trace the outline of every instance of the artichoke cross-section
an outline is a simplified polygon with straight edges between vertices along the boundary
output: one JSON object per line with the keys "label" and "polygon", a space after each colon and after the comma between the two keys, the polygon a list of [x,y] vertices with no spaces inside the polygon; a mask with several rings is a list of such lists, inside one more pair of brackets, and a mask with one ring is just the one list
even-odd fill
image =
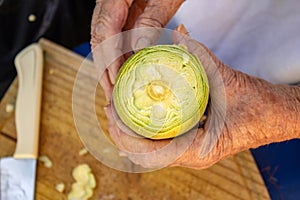
{"label": "artichoke cross-section", "polygon": [[153,139],[160,139],[171,138],[182,134],[188,131],[197,125],[204,112],[208,102],[209,92],[208,80],[205,71],[198,58],[187,51],[184,46],[176,45],[157,45],[142,49],[128,58],[119,71],[115,84],[113,94],[113,102],[117,113],[124,124],[136,133],[145,137]]}

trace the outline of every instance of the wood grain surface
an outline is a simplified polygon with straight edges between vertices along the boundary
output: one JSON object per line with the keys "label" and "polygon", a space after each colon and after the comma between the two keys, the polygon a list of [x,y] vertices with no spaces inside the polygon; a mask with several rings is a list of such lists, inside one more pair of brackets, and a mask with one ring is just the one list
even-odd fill
{"label": "wood grain surface", "polygon": [[[39,148],[39,154],[48,156],[54,164],[51,168],[46,168],[40,161],[37,168],[36,198],[41,200],[66,199],[74,181],[71,175],[73,168],[80,164],[87,163],[95,175],[97,183],[92,199],[104,200],[108,199],[135,200],[146,199],[179,200],[184,199],[193,200],[216,199],[214,200],[241,199],[247,200],[256,199],[270,199],[269,195],[251,153],[246,151],[224,160],[205,170],[196,170],[176,167],[145,173],[127,173],[112,169],[102,164],[90,154],[79,156],[78,152],[84,147],[76,131],[72,111],[72,94],[74,82],[77,72],[83,60],[81,56],[75,54],[70,51],[47,40],[43,39],[39,41],[44,51],[44,69],[41,124]],[[14,151],[17,138],[14,119],[14,112],[8,113],[5,108],[7,104],[15,104],[18,84],[16,79],[0,103],[0,157],[11,156]],[[104,131],[107,122],[102,107],[106,102],[101,88],[97,86],[96,99],[96,113],[103,126]],[[55,190],[55,185],[62,182],[66,185],[65,191],[61,193]],[[84,105],[82,105],[82,119],[88,122]],[[90,92],[83,89],[82,93],[83,97]],[[91,67],[93,67],[93,63],[85,63]]]}

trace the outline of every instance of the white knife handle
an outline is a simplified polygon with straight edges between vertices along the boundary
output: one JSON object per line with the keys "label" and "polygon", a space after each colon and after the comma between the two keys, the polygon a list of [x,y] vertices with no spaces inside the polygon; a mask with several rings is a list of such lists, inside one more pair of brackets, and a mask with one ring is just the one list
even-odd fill
{"label": "white knife handle", "polygon": [[16,113],[15,118],[17,134],[17,142],[16,149],[14,155],[15,158],[37,158],[38,154],[39,131],[40,117],[42,86],[43,64],[43,57],[41,47],[37,44],[32,44],[23,50],[16,56],[15,61],[15,65],[17,70],[18,76],[18,91],[16,103]]}

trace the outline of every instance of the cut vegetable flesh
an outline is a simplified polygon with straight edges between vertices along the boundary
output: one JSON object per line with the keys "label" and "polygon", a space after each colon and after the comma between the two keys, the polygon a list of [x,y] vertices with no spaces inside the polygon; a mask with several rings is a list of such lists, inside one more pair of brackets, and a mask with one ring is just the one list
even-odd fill
{"label": "cut vegetable flesh", "polygon": [[117,77],[114,89],[113,98],[114,105],[119,116],[123,123],[135,132],[148,138],[157,139],[170,138],[186,132],[195,126],[203,114],[205,110],[208,100],[208,81],[204,70],[198,58],[189,53],[184,47],[176,45],[158,45],[143,49],[132,56],[124,63]]}

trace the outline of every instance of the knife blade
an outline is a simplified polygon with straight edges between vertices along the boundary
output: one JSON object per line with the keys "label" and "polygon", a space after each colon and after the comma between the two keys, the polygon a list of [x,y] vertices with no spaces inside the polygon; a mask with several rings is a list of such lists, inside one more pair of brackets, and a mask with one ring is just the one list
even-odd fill
{"label": "knife blade", "polygon": [[15,64],[18,75],[18,89],[15,114],[15,119],[17,134],[17,142],[15,151],[13,157],[2,158],[0,161],[0,200],[16,200],[20,199],[25,200],[34,200],[36,171],[36,160],[38,156],[39,127],[40,121],[41,98],[42,90],[43,61],[42,50],[38,44],[32,44],[20,52],[15,59]]}

